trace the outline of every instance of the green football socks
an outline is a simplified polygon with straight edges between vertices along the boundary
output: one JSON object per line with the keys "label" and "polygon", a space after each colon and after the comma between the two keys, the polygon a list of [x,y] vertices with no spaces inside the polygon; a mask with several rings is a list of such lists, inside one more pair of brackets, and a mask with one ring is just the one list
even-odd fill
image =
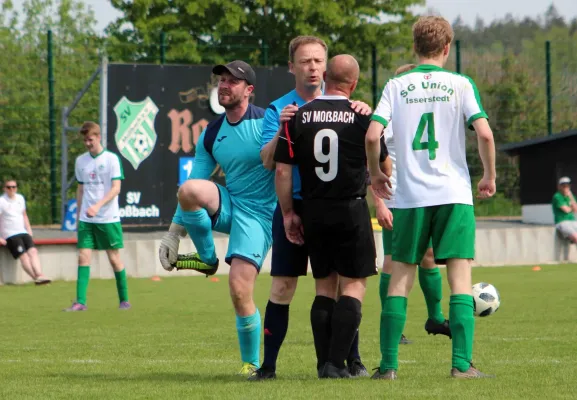
{"label": "green football socks", "polygon": [[89,281],[90,273],[90,266],[78,266],[77,289],[76,302],[86,306],[87,289]]}
{"label": "green football socks", "polygon": [[381,348],[382,358],[380,366],[380,372],[383,373],[387,370],[398,370],[398,353],[399,343],[405,326],[407,305],[407,298],[399,296],[391,296],[386,299],[385,306],[381,315]]}
{"label": "green football socks", "polygon": [[380,275],[379,292],[381,304],[381,310],[383,311],[385,306],[385,302],[387,297],[388,289],[391,276],[391,275],[383,272]]}
{"label": "green football socks", "polygon": [[384,359],[386,351],[385,340],[386,326],[385,309],[385,305],[387,297],[388,289],[389,284],[391,275],[383,272],[380,275],[379,292],[381,305],[380,324],[380,343],[381,359]]}
{"label": "green football socks", "polygon": [[419,283],[425,298],[428,314],[428,318],[441,325],[445,320],[441,307],[442,293],[442,277],[438,267],[431,269],[426,269],[419,266],[418,273]]}
{"label": "green football socks", "polygon": [[117,289],[120,302],[124,302],[128,301],[128,292],[126,274],[125,268],[119,272],[114,272],[115,276]]}
{"label": "green football socks", "polygon": [[452,367],[464,372],[469,369],[472,358],[472,353],[475,321],[474,318],[474,301],[471,295],[460,294],[450,296],[450,313],[449,318],[452,335]]}

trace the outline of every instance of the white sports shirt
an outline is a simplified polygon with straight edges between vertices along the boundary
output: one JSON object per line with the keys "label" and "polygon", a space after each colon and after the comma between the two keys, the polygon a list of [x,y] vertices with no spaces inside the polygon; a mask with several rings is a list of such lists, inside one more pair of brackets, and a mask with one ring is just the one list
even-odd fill
{"label": "white sports shirt", "polygon": [[389,154],[389,158],[391,159],[392,163],[392,174],[389,178],[392,186],[391,190],[392,194],[390,199],[383,199],[386,206],[390,209],[395,208],[395,192],[397,179],[396,164],[396,154],[393,134],[392,131],[392,124],[389,124],[385,129],[383,133],[385,141],[386,146]]}
{"label": "white sports shirt", "polygon": [[388,81],[383,90],[382,96],[372,118],[387,127],[391,123],[396,153],[395,167],[396,173],[395,208],[413,208],[449,204],[473,204],[471,182],[466,159],[465,139],[466,127],[470,127],[473,121],[480,118],[488,118],[482,106],[479,94],[475,84],[469,77],[448,71],[436,66],[423,64]]}
{"label": "white sports shirt", "polygon": [[78,183],[83,185],[83,191],[82,202],[80,211],[79,220],[85,222],[100,223],[120,222],[118,196],[103,206],[95,217],[91,218],[86,215],[87,209],[102,199],[111,189],[113,180],[123,180],[124,178],[121,161],[117,155],[104,149],[100,154],[94,157],[88,152],[81,155],[76,159],[75,168],[75,173]]}
{"label": "white sports shirt", "polygon": [[24,221],[24,212],[26,209],[25,199],[22,195],[17,193],[12,200],[7,194],[0,196],[0,236],[2,239],[6,239],[15,235],[27,233]]}

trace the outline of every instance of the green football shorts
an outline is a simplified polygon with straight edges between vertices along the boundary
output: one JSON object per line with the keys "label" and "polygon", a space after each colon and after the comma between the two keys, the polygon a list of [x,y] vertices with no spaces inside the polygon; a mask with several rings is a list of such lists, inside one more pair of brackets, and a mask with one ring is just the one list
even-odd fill
{"label": "green football shorts", "polygon": [[120,222],[106,223],[90,223],[79,220],[77,232],[78,239],[77,248],[80,249],[91,249],[100,250],[119,249],[123,248],[123,237],[122,226]]}
{"label": "green football shorts", "polygon": [[[382,241],[384,254],[385,256],[390,255],[392,255],[393,239],[393,231],[395,226],[395,221],[393,221],[393,230],[389,230],[384,228],[382,228]],[[429,240],[427,248],[433,247],[432,246],[432,240]],[[390,208],[389,210],[393,213],[394,213],[394,208]],[[398,229],[402,229],[402,225],[401,227]]]}
{"label": "green football shorts", "polygon": [[451,258],[464,259],[473,259],[475,254],[475,242],[476,224],[473,205],[447,204],[435,206],[405,209],[394,209],[393,213],[394,219],[394,224],[398,229],[393,229],[392,240],[392,260],[415,265],[420,263],[431,241],[436,264],[446,264],[446,260]]}

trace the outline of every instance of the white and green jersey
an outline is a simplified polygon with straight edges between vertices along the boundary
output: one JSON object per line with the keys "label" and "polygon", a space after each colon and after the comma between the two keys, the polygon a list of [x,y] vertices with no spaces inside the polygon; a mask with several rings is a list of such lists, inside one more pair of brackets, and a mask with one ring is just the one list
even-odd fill
{"label": "white and green jersey", "polygon": [[101,223],[120,222],[118,196],[103,206],[95,217],[91,218],[86,215],[87,209],[102,199],[111,189],[113,180],[123,180],[124,178],[121,161],[117,155],[104,149],[101,153],[94,157],[88,152],[81,155],[76,159],[75,168],[75,173],[78,183],[83,185],[83,191],[82,202],[80,211],[79,220],[84,222]]}
{"label": "white and green jersey", "polygon": [[473,121],[480,118],[488,118],[482,106],[479,94],[475,84],[469,77],[451,72],[436,66],[425,64],[389,80],[385,86],[379,103],[372,117],[386,127],[391,124],[396,153],[395,167],[396,173],[395,208],[413,208],[449,204],[473,204],[471,182],[466,159],[465,137],[466,127],[470,127]]}
{"label": "white and green jersey", "polygon": [[390,209],[395,208],[395,192],[397,179],[396,164],[396,153],[393,134],[392,131],[392,124],[390,124],[384,129],[383,133],[388,153],[392,163],[392,174],[390,177],[390,181],[392,186],[391,190],[392,194],[390,199],[384,199],[386,206]]}

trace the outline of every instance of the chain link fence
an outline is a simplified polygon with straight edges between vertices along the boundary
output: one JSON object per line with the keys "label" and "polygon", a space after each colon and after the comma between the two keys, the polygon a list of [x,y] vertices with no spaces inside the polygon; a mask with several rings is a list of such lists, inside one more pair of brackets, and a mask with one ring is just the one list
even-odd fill
{"label": "chain link fence", "polygon": [[[101,39],[77,42],[55,37],[50,42],[47,34],[29,43],[13,42],[0,36],[2,59],[0,70],[0,177],[18,179],[20,192],[27,198],[29,215],[34,224],[58,223],[60,219],[60,169],[63,108],[69,106],[93,74],[98,70],[103,56],[111,62],[174,64],[191,63],[184,49],[169,48],[162,33],[155,44],[137,46]],[[458,41],[454,43],[446,69],[470,75],[478,85],[498,145],[577,128],[577,44],[570,41],[549,42],[534,40],[517,49],[500,46],[481,51]],[[520,215],[518,169],[516,160],[499,152],[497,159],[498,191],[496,198],[477,206],[477,215]],[[256,65],[269,65],[268,48],[261,38],[237,40],[231,35],[216,45],[203,45],[201,58],[194,63],[208,65],[233,59],[244,59]],[[412,61],[403,50],[384,55],[375,54],[374,63],[363,71],[356,97],[370,104],[377,99],[384,84],[398,66]],[[87,89],[67,120],[71,129],[66,132],[68,147],[68,170],[73,171],[75,157],[85,150],[75,130],[86,120],[99,121],[100,82],[98,77]],[[473,132],[468,141],[468,158],[471,175],[476,181],[482,173]]]}

